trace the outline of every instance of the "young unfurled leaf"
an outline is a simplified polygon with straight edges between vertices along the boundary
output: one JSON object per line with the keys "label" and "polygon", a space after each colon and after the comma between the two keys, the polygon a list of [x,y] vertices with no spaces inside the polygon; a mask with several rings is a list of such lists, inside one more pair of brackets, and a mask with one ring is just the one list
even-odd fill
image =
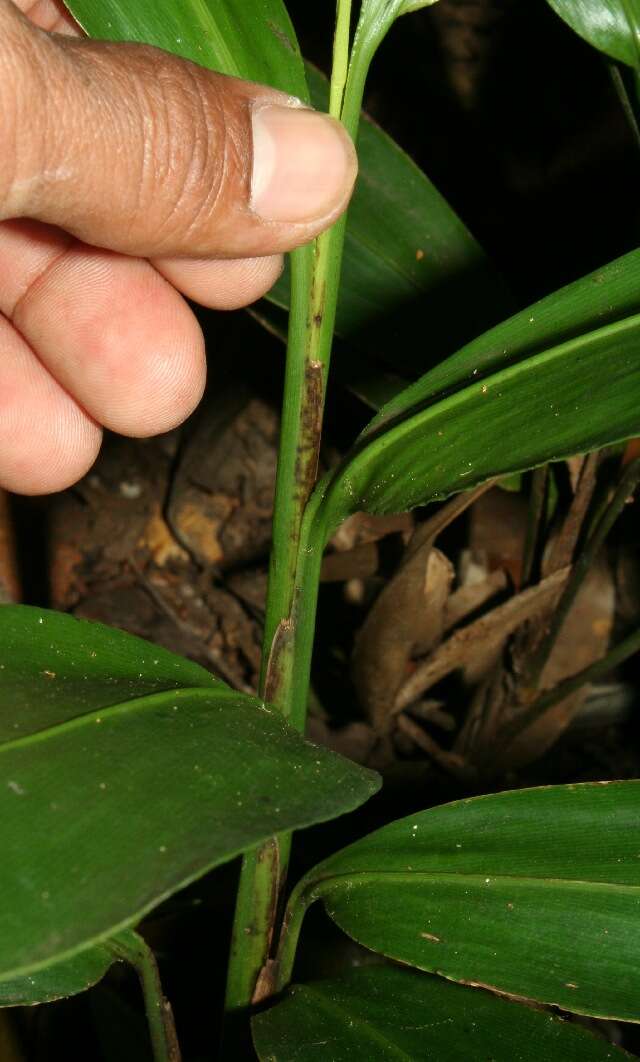
{"label": "young unfurled leaf", "polygon": [[[436,0],[362,0],[359,17],[353,42],[349,71],[349,80],[354,91],[352,98],[358,101],[359,110],[369,66],[378,48],[389,30],[397,18],[430,5]],[[352,116],[348,115],[346,123],[349,129]]]}
{"label": "young unfurled leaf", "polygon": [[308,98],[303,66],[294,30],[282,0],[260,0],[259,7],[244,0],[146,0],[106,3],[102,0],[65,0],[65,4],[87,34],[95,38],[116,41],[135,41],[153,45],[209,68],[227,74],[270,85],[305,100]]}
{"label": "young unfurled leaf", "polygon": [[265,1062],[318,1062],[324,1046],[332,1062],[351,1062],[360,1058],[372,1062],[387,1062],[391,1059],[431,1059],[435,1062],[454,1062],[489,1059],[493,1062],[614,1062],[630,1057],[609,1043],[552,1015],[502,999],[484,991],[465,987],[404,968],[385,964],[352,970],[335,979],[294,985],[279,1003],[252,1019],[253,1035],[259,1058]]}
{"label": "young unfurled leaf", "polygon": [[[210,869],[277,833],[324,820],[359,805],[378,788],[378,776],[304,741],[259,699],[235,692],[193,664],[122,632],[39,609],[5,605],[0,608],[0,934],[0,985],[38,970],[69,959],[135,921],[159,901]],[[68,968],[61,968],[61,986],[56,990],[52,972],[48,991],[64,995]]]}
{"label": "young unfurled leaf", "polygon": [[637,0],[548,0],[551,7],[577,33],[596,48],[613,58],[640,70],[640,11]]}
{"label": "young unfurled leaf", "polygon": [[303,879],[296,891],[302,902],[322,896],[328,913],[347,933],[366,947],[421,969],[558,1006],[573,1012],[640,1021],[640,969],[636,960],[640,943],[640,781],[605,784],[584,784],[515,791],[459,801],[396,821],[332,856]]}

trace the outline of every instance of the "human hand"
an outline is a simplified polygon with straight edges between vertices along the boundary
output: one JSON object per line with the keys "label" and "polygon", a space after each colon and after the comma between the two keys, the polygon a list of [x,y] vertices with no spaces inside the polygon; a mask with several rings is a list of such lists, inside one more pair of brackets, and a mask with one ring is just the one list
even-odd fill
{"label": "human hand", "polygon": [[352,144],[338,123],[303,107],[275,90],[218,75],[150,47],[90,41],[78,35],[71,19],[51,0],[0,0],[0,486],[22,493],[44,493],[70,486],[93,464],[104,427],[139,438],[170,430],[188,416],[201,398],[205,376],[204,345],[199,327],[182,294],[214,309],[238,308],[265,294],[280,274],[283,252],[310,240],[343,213],[351,194],[357,166]]}

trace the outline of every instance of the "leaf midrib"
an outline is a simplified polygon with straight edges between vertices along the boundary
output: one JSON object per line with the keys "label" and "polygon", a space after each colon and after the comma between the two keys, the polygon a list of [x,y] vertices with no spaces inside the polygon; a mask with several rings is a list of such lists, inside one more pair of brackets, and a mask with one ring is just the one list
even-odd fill
{"label": "leaf midrib", "polygon": [[[0,756],[43,741],[51,740],[85,725],[94,726],[103,722],[108,722],[117,717],[134,711],[151,710],[168,699],[190,696],[213,698],[214,701],[223,700],[244,700],[246,695],[230,689],[218,689],[203,687],[178,687],[132,698],[128,700],[80,714],[51,725],[42,728],[22,737],[12,739],[0,744]],[[258,711],[261,702],[257,702],[255,706]]]}
{"label": "leaf midrib", "polygon": [[308,890],[317,889],[319,898],[324,898],[335,890],[347,890],[355,886],[390,884],[420,884],[433,881],[446,884],[454,884],[462,879],[466,882],[484,885],[488,891],[491,885],[500,884],[557,888],[574,888],[581,887],[618,892],[640,892],[640,881],[635,885],[610,882],[568,878],[540,877],[530,874],[502,874],[489,871],[472,873],[463,871],[455,872],[431,870],[407,871],[391,871],[382,870],[345,872],[310,881],[308,885]]}

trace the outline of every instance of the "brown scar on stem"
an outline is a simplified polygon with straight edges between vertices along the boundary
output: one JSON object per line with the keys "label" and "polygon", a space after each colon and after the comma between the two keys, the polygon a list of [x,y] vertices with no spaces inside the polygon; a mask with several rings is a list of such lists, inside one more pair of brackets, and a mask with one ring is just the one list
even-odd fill
{"label": "brown scar on stem", "polygon": [[277,976],[277,963],[268,956],[271,949],[278,901],[280,876],[281,871],[280,862],[280,848],[278,839],[274,836],[262,846],[258,853],[257,860],[261,862],[275,860],[275,872],[271,874],[270,881],[271,886],[269,900],[269,924],[270,928],[267,946],[267,956],[266,961],[257,978],[251,1002],[255,1005],[270,997],[274,993]]}
{"label": "brown scar on stem", "polygon": [[319,446],[323,409],[323,379],[322,362],[311,360],[305,365],[305,395],[303,405],[300,439],[297,449],[295,473],[295,488],[297,497],[305,504],[315,484],[319,457]]}
{"label": "brown scar on stem", "polygon": [[293,635],[294,627],[293,620],[289,617],[280,621],[277,627],[272,641],[266,668],[266,674],[263,695],[265,702],[275,702],[282,675],[280,658],[284,648],[290,644]]}

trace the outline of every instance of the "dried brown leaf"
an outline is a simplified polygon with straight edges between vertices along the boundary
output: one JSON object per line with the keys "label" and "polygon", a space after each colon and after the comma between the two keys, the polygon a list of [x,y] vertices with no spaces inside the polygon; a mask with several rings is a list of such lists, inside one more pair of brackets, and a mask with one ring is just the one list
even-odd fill
{"label": "dried brown leaf", "polygon": [[542,564],[542,573],[544,577],[570,564],[595,490],[600,453],[591,453],[581,460],[579,472],[574,468],[574,473],[577,477],[574,496],[567,514],[558,531],[552,538]]}
{"label": "dried brown leaf", "polygon": [[360,699],[367,714],[376,728],[384,729],[397,692],[405,676],[409,659],[420,645],[427,648],[437,643],[442,636],[445,607],[454,573],[451,564],[440,551],[432,547],[430,540],[406,562],[397,574],[385,587],[373,605],[357,638],[353,659],[353,675]]}
{"label": "dried brown leaf", "polygon": [[473,654],[478,649],[485,658],[490,651],[495,656],[499,655],[507,639],[520,625],[541,612],[556,600],[568,575],[568,568],[556,573],[536,586],[527,589],[465,627],[458,630],[415,670],[414,674],[404,683],[395,700],[393,712],[399,712],[416,700],[429,688],[453,671],[464,667],[473,669]]}
{"label": "dried brown leaf", "polygon": [[508,585],[508,577],[504,570],[498,569],[492,572],[483,582],[473,582],[461,587],[450,596],[445,609],[444,624],[445,632],[456,626],[502,591],[506,590]]}
{"label": "dried brown leaf", "polygon": [[[589,571],[578,593],[542,674],[540,688],[546,690],[553,688],[602,658],[606,653],[612,632],[615,604],[615,592],[612,574],[606,561],[602,560]],[[500,767],[517,768],[534,761],[544,754],[559,738],[579,711],[589,692],[590,686],[586,685],[555,705],[533,722],[514,739],[500,756]]]}

